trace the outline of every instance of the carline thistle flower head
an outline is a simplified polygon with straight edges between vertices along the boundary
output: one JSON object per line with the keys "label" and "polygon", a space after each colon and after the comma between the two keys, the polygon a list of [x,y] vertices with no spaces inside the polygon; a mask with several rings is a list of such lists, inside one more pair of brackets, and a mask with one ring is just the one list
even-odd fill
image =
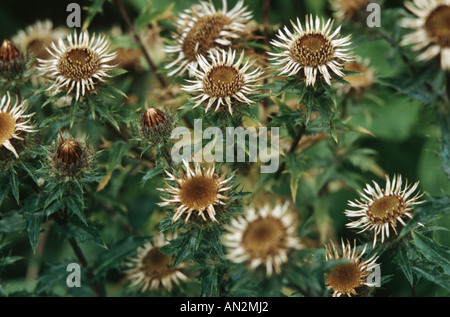
{"label": "carline thistle flower head", "polygon": [[[52,43],[56,43],[62,37],[66,36],[66,29],[60,27],[56,28],[53,27],[53,23],[49,20],[38,21],[32,25],[28,26],[25,30],[21,30],[12,38],[12,42],[16,44],[19,48],[30,56],[42,59],[49,59],[51,56],[47,49]],[[37,66],[37,59],[35,62],[35,66]]]}
{"label": "carline thistle flower head", "polygon": [[243,65],[244,53],[243,51],[238,59],[235,63],[236,52],[230,48],[227,52],[217,50],[215,54],[210,53],[211,64],[201,55],[197,56],[201,70],[192,69],[192,73],[196,78],[196,80],[186,80],[190,85],[185,85],[181,88],[188,92],[198,93],[198,96],[194,97],[196,101],[194,108],[204,103],[206,104],[205,113],[212,107],[217,111],[223,107],[228,109],[229,113],[233,115],[233,110],[241,103],[250,104],[254,102],[247,96],[252,93],[257,86],[254,84],[262,78],[262,71],[257,68],[251,71],[248,69],[253,65],[254,61],[247,60]]}
{"label": "carline thistle flower head", "polygon": [[360,218],[347,224],[347,227],[361,229],[360,233],[368,230],[373,232],[374,239],[373,242],[374,247],[377,241],[377,236],[381,233],[381,243],[384,242],[385,237],[389,237],[391,228],[397,236],[397,229],[398,223],[404,226],[408,218],[412,218],[412,213],[414,206],[425,202],[418,199],[424,194],[419,192],[414,194],[418,186],[419,182],[414,183],[412,186],[407,184],[402,188],[402,180],[401,175],[395,175],[391,180],[386,174],[386,184],[384,190],[374,181],[374,188],[368,183],[364,189],[364,193],[357,191],[362,198],[361,200],[349,201],[349,206],[358,210],[346,210],[345,213],[349,218]]}
{"label": "carline thistle flower head", "polygon": [[200,55],[206,58],[209,51],[214,53],[217,48],[230,46],[233,39],[237,39],[243,31],[247,22],[251,19],[252,15],[244,5],[244,1],[240,0],[233,9],[228,10],[227,5],[227,1],[223,0],[223,6],[221,10],[216,10],[212,3],[203,1],[181,13],[176,23],[177,33],[173,36],[175,44],[165,48],[166,53],[177,54],[177,57],[170,63],[165,66],[166,69],[173,69],[169,72],[168,76],[183,75],[187,69],[189,72],[189,76],[193,77],[193,70],[198,68],[199,65],[197,55]]}
{"label": "carline thistle flower head", "polygon": [[174,268],[173,266],[174,259],[168,255],[161,252],[160,248],[168,244],[173,238],[169,236],[166,237],[163,233],[159,233],[153,236],[153,242],[148,242],[137,249],[137,256],[128,258],[124,265],[126,268],[126,278],[131,282],[130,287],[138,287],[144,292],[154,290],[158,290],[162,287],[170,292],[173,288],[173,284],[179,285],[181,281],[187,281],[188,279],[184,272],[187,266],[183,261]]}
{"label": "carline thistle flower head", "polygon": [[15,140],[24,140],[20,135],[23,132],[29,133],[36,132],[33,125],[30,124],[31,117],[35,114],[24,114],[27,110],[27,105],[26,101],[19,102],[17,99],[14,105],[12,105],[10,94],[8,93],[3,96],[0,102],[0,146],[2,146],[13,153],[16,158],[19,158],[19,156],[13,144],[14,144]]}
{"label": "carline thistle flower head", "polygon": [[400,44],[403,45],[412,45],[412,51],[422,51],[417,57],[417,61],[426,61],[432,59],[440,54],[440,62],[442,70],[450,71],[450,0],[415,0],[412,2],[405,2],[405,7],[417,17],[412,18],[408,17],[401,19],[401,25],[414,31],[404,36]]}
{"label": "carline thistle flower head", "polygon": [[353,251],[351,244],[347,241],[346,245],[341,240],[342,248],[340,254],[336,249],[334,244],[331,240],[330,245],[325,246],[325,261],[348,260],[350,261],[347,263],[339,264],[333,267],[330,273],[325,273],[325,279],[326,287],[332,291],[332,297],[339,297],[343,295],[350,297],[357,294],[356,290],[364,285],[373,286],[372,284],[367,281],[367,278],[376,264],[378,256],[374,255],[368,259],[364,260],[363,257],[366,249],[365,245],[362,251],[358,251],[356,245],[356,241],[354,241]]}
{"label": "carline thistle flower head", "polygon": [[109,77],[108,72],[117,66],[112,64],[116,56],[115,52],[109,54],[109,41],[106,37],[99,35],[90,37],[87,31],[83,31],[78,36],[77,33],[69,34],[66,39],[67,44],[60,38],[56,46],[54,42],[48,50],[51,55],[50,59],[38,59],[39,65],[38,69],[44,74],[52,78],[53,83],[47,90],[54,90],[58,92],[62,90],[67,90],[67,95],[74,91],[76,92],[76,100],[90,91],[95,91],[96,85],[100,82],[104,82],[105,78]]}
{"label": "carline thistle flower head", "polygon": [[223,236],[223,243],[227,249],[227,258],[234,263],[247,263],[252,271],[260,266],[264,266],[268,277],[275,271],[276,275],[281,273],[282,264],[287,263],[289,252],[302,247],[297,236],[297,232],[296,219],[286,204],[282,205],[277,205],[273,208],[267,205],[262,208],[256,209],[252,207],[245,210],[244,215],[232,220],[230,224],[225,226],[226,232]]}
{"label": "carline thistle flower head", "polygon": [[343,38],[338,37],[340,30],[340,26],[332,32],[333,20],[329,18],[325,24],[324,18],[320,19],[317,15],[315,19],[311,15],[306,17],[305,30],[297,17],[297,23],[291,22],[295,32],[293,34],[286,26],[279,30],[277,36],[279,40],[274,40],[270,43],[281,50],[281,53],[270,52],[272,64],[281,67],[280,75],[293,76],[299,74],[302,69],[307,86],[314,86],[316,82],[317,74],[321,74],[326,83],[331,85],[332,76],[329,70],[339,77],[345,76],[342,70],[344,63],[352,59],[349,53],[350,35]]}
{"label": "carline thistle flower head", "polygon": [[230,189],[227,185],[233,177],[227,178],[223,175],[218,175],[215,170],[215,165],[211,164],[208,168],[201,167],[199,163],[195,161],[195,166],[192,170],[187,159],[183,160],[184,171],[180,168],[178,175],[165,172],[170,177],[165,180],[175,184],[173,186],[166,182],[166,187],[157,189],[168,194],[171,198],[162,197],[163,201],[159,206],[173,206],[177,208],[172,219],[174,223],[184,214],[186,214],[185,222],[187,222],[193,213],[200,217],[207,222],[205,212],[212,222],[216,222],[216,210],[214,206],[222,205],[226,205],[229,197],[225,195],[226,191]]}

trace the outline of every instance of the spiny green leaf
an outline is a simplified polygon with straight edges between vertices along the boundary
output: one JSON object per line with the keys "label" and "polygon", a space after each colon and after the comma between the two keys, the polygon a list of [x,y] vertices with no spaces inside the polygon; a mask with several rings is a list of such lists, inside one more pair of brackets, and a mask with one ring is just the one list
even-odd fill
{"label": "spiny green leaf", "polygon": [[103,248],[108,249],[105,243],[98,232],[96,227],[92,223],[86,224],[81,222],[76,219],[72,219],[68,224],[63,227],[61,231],[67,238],[74,237],[78,238],[80,242],[91,241]]}
{"label": "spiny green leaf", "polygon": [[422,254],[430,261],[442,267],[445,273],[450,275],[450,249],[438,244],[437,242],[432,240],[417,232],[413,231],[412,235],[415,245]]}
{"label": "spiny green leaf", "polygon": [[67,271],[67,267],[71,262],[68,261],[52,266],[46,270],[37,279],[38,283],[35,290],[36,294],[41,295],[47,294],[52,294],[52,291],[54,291],[55,287],[59,286],[63,288],[67,289],[66,280],[69,273]]}
{"label": "spiny green leaf", "polygon": [[25,230],[26,226],[26,221],[23,215],[17,212],[14,211],[8,214],[2,215],[2,219],[0,221],[0,233],[16,232]]}
{"label": "spiny green leaf", "polygon": [[25,258],[21,256],[7,256],[3,258],[0,258],[0,268],[8,265],[13,264],[16,262],[21,260]]}
{"label": "spiny green leaf", "polygon": [[144,186],[147,181],[164,172],[164,168],[161,166],[157,166],[153,168],[146,172],[141,181],[141,185]]}
{"label": "spiny green leaf", "polygon": [[423,277],[432,282],[438,285],[439,285],[448,291],[450,291],[450,276],[439,271],[438,266],[424,263],[416,263],[412,268],[413,272],[418,275],[418,276]]}
{"label": "spiny green leaf", "polygon": [[84,205],[82,201],[75,199],[71,197],[67,197],[66,205],[68,209],[68,211],[72,213],[78,217],[83,223],[87,225],[87,220],[84,211]]}
{"label": "spiny green leaf", "polygon": [[121,141],[119,141],[114,143],[112,148],[108,151],[109,160],[107,161],[106,166],[107,173],[110,173],[119,168],[122,166],[122,161],[124,157],[128,155],[131,145],[130,143],[125,143]]}
{"label": "spiny green leaf", "polygon": [[17,204],[19,204],[19,182],[18,178],[17,173],[14,169],[12,169],[10,175],[10,187],[13,195],[16,200]]}
{"label": "spiny green leaf", "polygon": [[146,236],[130,236],[110,245],[109,245],[108,249],[100,253],[93,265],[93,274],[96,276],[101,276],[105,274],[112,269],[120,269],[120,264],[129,256],[135,255],[138,247],[142,246],[146,242],[152,237]]}
{"label": "spiny green leaf", "polygon": [[413,215],[413,218],[408,221],[405,226],[400,233],[399,238],[403,237],[407,234],[412,230],[418,228],[420,224],[425,225],[441,217],[448,215],[450,212],[450,200],[449,196],[445,196],[441,197],[430,197],[430,201],[426,203],[415,208]]}
{"label": "spiny green leaf", "polygon": [[414,281],[412,271],[411,264],[410,260],[407,255],[407,250],[402,246],[398,247],[398,252],[395,257],[396,261],[410,284],[411,285],[413,285]]}
{"label": "spiny green leaf", "polygon": [[26,212],[24,215],[26,220],[27,226],[26,228],[28,233],[29,241],[33,251],[35,251],[37,246],[39,235],[41,231],[44,214],[43,212]]}

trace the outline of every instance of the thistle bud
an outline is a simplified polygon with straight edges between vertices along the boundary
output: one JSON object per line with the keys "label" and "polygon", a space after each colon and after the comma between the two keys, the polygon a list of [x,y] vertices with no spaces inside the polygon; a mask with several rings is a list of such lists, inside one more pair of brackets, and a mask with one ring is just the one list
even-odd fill
{"label": "thistle bud", "polygon": [[147,107],[147,108],[141,118],[140,123],[140,132],[143,137],[147,140],[152,143],[160,143],[164,142],[169,138],[173,128],[173,123],[174,121],[171,115],[153,107]]}
{"label": "thistle bud", "polygon": [[0,60],[4,62],[8,62],[13,61],[19,57],[20,53],[18,49],[9,41],[5,39],[2,44],[0,48]]}
{"label": "thistle bud", "polygon": [[3,76],[8,77],[15,76],[19,74],[24,70],[25,64],[25,59],[22,53],[9,41],[5,39],[2,44],[0,48],[0,71]]}
{"label": "thistle bud", "polygon": [[66,164],[75,164],[79,161],[83,154],[83,150],[79,142],[75,140],[63,140],[63,142],[61,142],[57,148],[56,153],[56,158],[62,162]]}
{"label": "thistle bud", "polygon": [[147,128],[154,128],[161,124],[163,124],[166,119],[165,113],[156,108],[152,107],[148,107],[142,117],[142,125]]}
{"label": "thistle bud", "polygon": [[70,178],[76,178],[85,168],[89,167],[91,155],[85,145],[83,145],[80,141],[73,139],[64,139],[60,131],[60,138],[51,157],[53,166],[58,175],[63,176],[67,176]]}

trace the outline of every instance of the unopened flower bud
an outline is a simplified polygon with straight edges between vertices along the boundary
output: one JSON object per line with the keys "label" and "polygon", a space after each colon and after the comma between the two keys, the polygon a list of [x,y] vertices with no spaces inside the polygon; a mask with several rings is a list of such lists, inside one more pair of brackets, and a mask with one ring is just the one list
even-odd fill
{"label": "unopened flower bud", "polygon": [[147,128],[154,128],[161,124],[163,124],[166,120],[166,115],[160,110],[156,108],[152,107],[148,107],[142,117],[142,125]]}
{"label": "unopened flower bud", "polygon": [[90,165],[90,159],[91,155],[85,145],[83,145],[80,141],[70,138],[64,139],[60,132],[60,139],[57,144],[51,158],[52,158],[53,167],[59,176],[67,176],[71,178],[76,178],[77,175]]}
{"label": "unopened flower bud", "polygon": [[169,138],[173,128],[174,119],[171,115],[156,108],[152,107],[148,107],[145,111],[140,120],[140,133],[143,137],[145,139],[151,143],[161,143],[165,142]]}
{"label": "unopened flower bud", "polygon": [[23,71],[25,64],[25,59],[23,55],[9,40],[5,39],[2,44],[0,48],[0,71],[1,75],[10,75],[6,77],[8,77],[17,75]]}
{"label": "unopened flower bud", "polygon": [[2,44],[0,48],[0,60],[4,62],[9,62],[14,60],[18,58],[20,53],[18,49],[9,41],[5,39]]}
{"label": "unopened flower bud", "polygon": [[82,156],[83,154],[83,150],[81,147],[79,142],[75,140],[63,140],[59,145],[56,151],[56,158],[62,162],[68,164],[74,164],[78,162]]}

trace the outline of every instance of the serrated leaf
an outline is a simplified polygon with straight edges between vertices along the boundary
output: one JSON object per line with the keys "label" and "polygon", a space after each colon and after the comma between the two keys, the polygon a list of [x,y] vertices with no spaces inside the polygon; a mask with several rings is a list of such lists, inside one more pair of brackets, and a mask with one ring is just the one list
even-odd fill
{"label": "serrated leaf", "polygon": [[400,233],[399,238],[403,237],[407,234],[412,230],[418,228],[420,224],[424,225],[429,223],[439,218],[450,214],[450,200],[449,196],[445,196],[441,197],[430,197],[430,201],[426,203],[415,208],[413,215],[413,218],[408,221],[405,226]]}
{"label": "serrated leaf", "polygon": [[19,204],[19,183],[17,173],[13,168],[10,174],[10,185],[11,191],[13,195],[16,200],[17,204]]}
{"label": "serrated leaf", "polygon": [[412,268],[413,272],[418,275],[425,278],[430,281],[444,288],[448,291],[450,291],[450,276],[439,271],[437,266],[435,265],[431,265],[423,263],[416,263]]}
{"label": "serrated leaf", "polygon": [[415,245],[418,249],[425,257],[425,258],[434,263],[442,267],[445,273],[450,275],[450,249],[444,247],[440,245],[435,241],[432,240],[417,232],[413,231],[412,234]]}
{"label": "serrated leaf", "polygon": [[173,267],[175,267],[177,266],[189,256],[191,255],[191,249],[189,246],[190,239],[188,235],[187,235],[183,238],[182,242],[183,246],[179,246],[178,250],[182,250],[176,254],[175,253],[175,257]]}
{"label": "serrated leaf", "polygon": [[26,163],[21,162],[21,166],[27,173],[32,179],[36,184],[38,184],[38,180],[36,176],[28,166]]}
{"label": "serrated leaf", "polygon": [[201,281],[202,287],[202,291],[201,296],[207,297],[211,297],[218,296],[218,269],[215,267],[207,267],[207,269],[202,272]]}
{"label": "serrated leaf", "polygon": [[213,231],[212,233],[211,244],[213,248],[216,252],[220,259],[225,260],[225,256],[223,248],[223,244],[221,243],[220,238],[221,237],[219,232]]}
{"label": "serrated leaf", "polygon": [[142,178],[141,183],[142,186],[144,186],[147,181],[164,172],[164,170],[162,167],[158,166],[156,167],[155,167],[146,172]]}
{"label": "serrated leaf", "polygon": [[25,230],[26,226],[26,221],[23,215],[19,213],[12,211],[14,212],[4,215],[0,221],[0,233],[16,232]]}
{"label": "serrated leaf", "polygon": [[56,200],[57,201],[61,200],[64,192],[64,187],[62,186],[55,186],[50,190],[50,194],[47,198],[44,204],[44,210],[51,204]]}
{"label": "serrated leaf", "polygon": [[51,294],[57,286],[63,287],[67,287],[66,282],[67,276],[71,273],[67,272],[67,267],[71,262],[68,261],[52,266],[46,270],[39,276],[37,280],[38,282],[35,290],[36,294],[42,295],[43,294]]}
{"label": "serrated leaf", "polygon": [[106,168],[108,174],[119,168],[122,166],[122,161],[124,157],[128,154],[131,147],[131,143],[125,143],[121,141],[119,141],[114,143],[113,147],[109,150],[108,151],[108,155],[109,159],[106,164]]}
{"label": "serrated leaf", "polygon": [[120,128],[117,122],[108,110],[101,109],[103,108],[101,107],[96,107],[97,112],[105,119],[111,123],[119,132],[120,130]]}
{"label": "serrated leaf", "polygon": [[78,238],[80,242],[91,241],[103,248],[108,249],[105,243],[99,234],[96,227],[92,224],[87,225],[81,222],[74,219],[69,223],[62,228],[62,232],[68,237],[74,237]]}
{"label": "serrated leaf", "polygon": [[395,258],[400,268],[404,274],[411,286],[414,282],[412,271],[411,264],[410,260],[407,255],[407,250],[402,246],[398,248],[398,253],[397,253]]}
{"label": "serrated leaf", "polygon": [[86,216],[85,216],[83,203],[78,200],[76,200],[71,197],[67,197],[66,204],[67,207],[69,212],[72,213],[78,217],[84,224],[87,224]]}
{"label": "serrated leaf", "polygon": [[39,235],[41,231],[44,214],[43,212],[26,212],[25,211],[24,216],[26,220],[26,228],[28,235],[30,244],[33,251],[33,253],[36,249],[38,242]]}
{"label": "serrated leaf", "polygon": [[25,258],[21,256],[7,256],[3,258],[0,258],[0,268],[9,265],[14,264],[14,263],[23,259]]}
{"label": "serrated leaf", "polygon": [[142,236],[130,236],[126,238],[113,244],[109,245],[108,250],[103,251],[98,257],[93,266],[93,274],[97,276],[106,274],[110,269],[120,269],[121,262],[127,258],[127,257],[136,254],[137,248],[141,246],[150,239],[150,237]]}

